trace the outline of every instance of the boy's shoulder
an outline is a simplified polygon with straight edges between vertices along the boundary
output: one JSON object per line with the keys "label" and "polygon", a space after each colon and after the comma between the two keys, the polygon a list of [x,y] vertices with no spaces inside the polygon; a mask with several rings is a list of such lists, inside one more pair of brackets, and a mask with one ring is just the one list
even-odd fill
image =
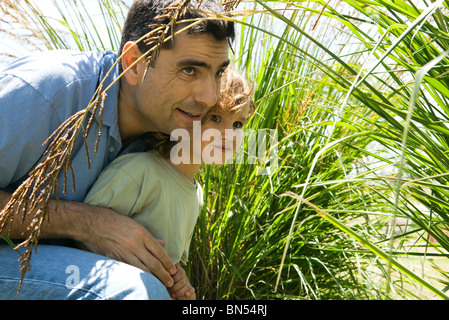
{"label": "boy's shoulder", "polygon": [[149,150],[151,151],[140,152],[136,152],[124,154],[119,156],[110,163],[106,169],[122,170],[136,172],[157,171],[166,166],[161,162],[166,160],[163,160],[155,151]]}

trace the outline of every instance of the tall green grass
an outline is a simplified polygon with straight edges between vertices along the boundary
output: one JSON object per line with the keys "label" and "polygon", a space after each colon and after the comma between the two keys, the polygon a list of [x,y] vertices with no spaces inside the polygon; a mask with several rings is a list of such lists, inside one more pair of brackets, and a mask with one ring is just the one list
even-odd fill
{"label": "tall green grass", "polygon": [[[242,47],[236,62],[252,69],[257,85],[255,97],[258,102],[258,112],[249,125],[250,128],[269,128],[278,130],[278,170],[269,175],[260,175],[259,165],[264,167],[264,163],[229,166],[225,168],[206,167],[202,176],[207,178],[205,186],[206,201],[192,248],[192,261],[200,261],[191,265],[192,280],[198,285],[199,297],[220,299],[239,298],[297,298],[314,299],[347,298],[381,298],[383,293],[368,290],[361,285],[362,281],[358,268],[365,263],[363,259],[364,253],[350,253],[354,246],[354,241],[321,218],[311,208],[303,208],[297,215],[299,185],[305,181],[314,159],[325,143],[339,107],[335,102],[341,94],[337,92],[321,95],[327,86],[318,76],[322,74],[316,66],[301,58],[302,35],[287,27],[279,37],[286,40],[266,39],[264,44],[257,44],[261,33],[253,32],[254,39],[245,38],[247,44]],[[353,206],[364,190],[347,190],[347,186],[343,185],[346,194],[343,200],[338,194],[341,188],[334,188],[332,182],[342,181],[352,169],[347,166],[364,153],[360,151],[367,144],[367,140],[360,140],[360,149],[351,148],[357,137],[351,137],[351,131],[339,120],[335,131],[347,140],[322,158],[305,196],[310,201],[323,207],[336,209],[340,206]],[[295,12],[292,19],[307,22],[307,16]],[[288,250],[283,267],[279,270],[283,259],[284,249],[288,244]],[[258,50],[262,55],[255,57],[251,49]],[[247,35],[246,27],[241,30],[241,35]],[[256,18],[251,24],[262,23]],[[260,29],[266,30],[267,26],[261,24]],[[289,236],[289,231],[293,228],[294,234]]]}
{"label": "tall green grass", "polygon": [[[447,145],[445,89],[439,79],[446,73],[434,69],[445,66],[443,52],[446,34],[434,24],[445,19],[440,2],[429,6],[421,1],[422,11],[402,2],[382,1],[377,2],[341,1],[316,2],[296,1],[289,3],[257,1],[252,11],[265,10],[263,15],[245,19],[241,32],[243,42],[235,61],[257,81],[258,114],[250,124],[251,128],[278,128],[280,169],[270,177],[258,175],[255,165],[239,166],[223,176],[221,169],[206,168],[208,177],[217,177],[208,191],[208,200],[193,247],[201,263],[192,265],[199,283],[220,284],[213,289],[200,290],[205,298],[255,298],[268,297],[325,299],[417,298],[403,284],[407,281],[430,290],[428,297],[446,298],[441,285],[432,284],[426,276],[399,261],[404,255],[430,257],[437,249],[436,258],[446,259],[447,202]],[[395,234],[397,219],[405,219],[408,229],[401,234]],[[424,76],[422,83],[413,79],[420,70],[435,76]],[[372,270],[380,272],[384,283],[375,280]],[[430,234],[437,242],[428,241]]]}
{"label": "tall green grass", "polygon": [[[219,168],[205,166],[201,175],[206,200],[192,243],[187,271],[200,299],[387,299],[446,298],[448,263],[448,205],[449,201],[448,108],[448,5],[447,1],[318,1],[242,1],[237,15],[239,36],[232,55],[235,65],[254,81],[254,92],[258,108],[247,129],[272,129],[277,131],[277,145],[267,142],[267,149],[277,153],[277,167],[272,167],[269,156],[252,164],[247,139],[243,164],[232,164]],[[98,0],[102,20],[91,16],[82,1],[54,0],[54,7],[60,18],[49,17],[34,2],[26,1],[8,13],[18,20],[26,16],[28,31],[34,36],[33,45],[43,49],[59,49],[100,50],[117,48],[121,23],[128,7],[119,1]],[[433,261],[438,282],[429,278],[427,268],[406,264],[405,258]]]}

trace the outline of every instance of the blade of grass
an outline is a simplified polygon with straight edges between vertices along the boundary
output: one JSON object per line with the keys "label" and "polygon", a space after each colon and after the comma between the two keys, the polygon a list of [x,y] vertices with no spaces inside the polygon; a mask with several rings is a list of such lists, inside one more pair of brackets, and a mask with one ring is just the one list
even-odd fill
{"label": "blade of grass", "polygon": [[391,257],[391,255],[386,253],[369,241],[368,241],[338,219],[326,213],[326,212],[315,205],[305,200],[302,201],[310,207],[316,210],[319,215],[334,225],[341,230],[355,239],[364,246],[379,257],[386,261],[400,271],[418,283],[425,287],[438,296],[443,299],[449,300],[449,297],[441,291],[425,280],[415,273],[404,266],[396,260]]}
{"label": "blade of grass", "polygon": [[[402,138],[402,147],[399,162],[399,166],[397,180],[396,193],[395,191],[394,209],[395,215],[398,211],[399,199],[402,187],[402,177],[404,169],[406,149],[407,147],[407,141],[411,120],[412,115],[414,110],[417,98],[421,90],[420,91],[421,84],[426,74],[446,57],[449,55],[449,50],[431,61],[421,68],[417,72],[411,99],[409,105],[409,109],[407,115]],[[390,241],[390,251],[393,248],[394,234]],[[396,222],[396,219],[393,218],[393,225],[392,230],[394,230]],[[392,259],[391,254],[389,259]]]}
{"label": "blade of grass", "polygon": [[7,242],[9,246],[15,250],[19,255],[20,256],[23,254],[17,249],[15,244],[13,242],[6,234],[2,234],[2,238]]}

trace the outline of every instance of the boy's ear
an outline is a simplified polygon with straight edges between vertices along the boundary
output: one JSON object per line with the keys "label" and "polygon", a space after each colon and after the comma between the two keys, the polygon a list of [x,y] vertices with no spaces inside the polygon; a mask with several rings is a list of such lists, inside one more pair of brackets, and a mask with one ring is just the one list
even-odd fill
{"label": "boy's ear", "polygon": [[123,50],[123,54],[121,60],[123,71],[128,70],[124,74],[124,76],[130,85],[137,85],[141,80],[144,70],[145,61],[143,60],[136,63],[136,61],[143,55],[135,42],[129,41],[124,46]]}

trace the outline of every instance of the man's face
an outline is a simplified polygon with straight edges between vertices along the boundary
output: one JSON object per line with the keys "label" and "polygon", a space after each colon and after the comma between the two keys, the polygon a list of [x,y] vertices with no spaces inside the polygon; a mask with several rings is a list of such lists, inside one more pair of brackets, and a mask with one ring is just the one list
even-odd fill
{"label": "man's face", "polygon": [[228,50],[228,45],[226,41],[219,42],[212,36],[207,34],[195,35],[189,35],[184,32],[175,37],[173,48],[161,50],[154,64],[149,68],[145,77],[137,86],[135,99],[139,126],[147,131],[156,131],[170,134],[175,128],[183,128],[191,131],[194,121],[199,121],[216,102],[219,92],[221,75],[229,63]]}

